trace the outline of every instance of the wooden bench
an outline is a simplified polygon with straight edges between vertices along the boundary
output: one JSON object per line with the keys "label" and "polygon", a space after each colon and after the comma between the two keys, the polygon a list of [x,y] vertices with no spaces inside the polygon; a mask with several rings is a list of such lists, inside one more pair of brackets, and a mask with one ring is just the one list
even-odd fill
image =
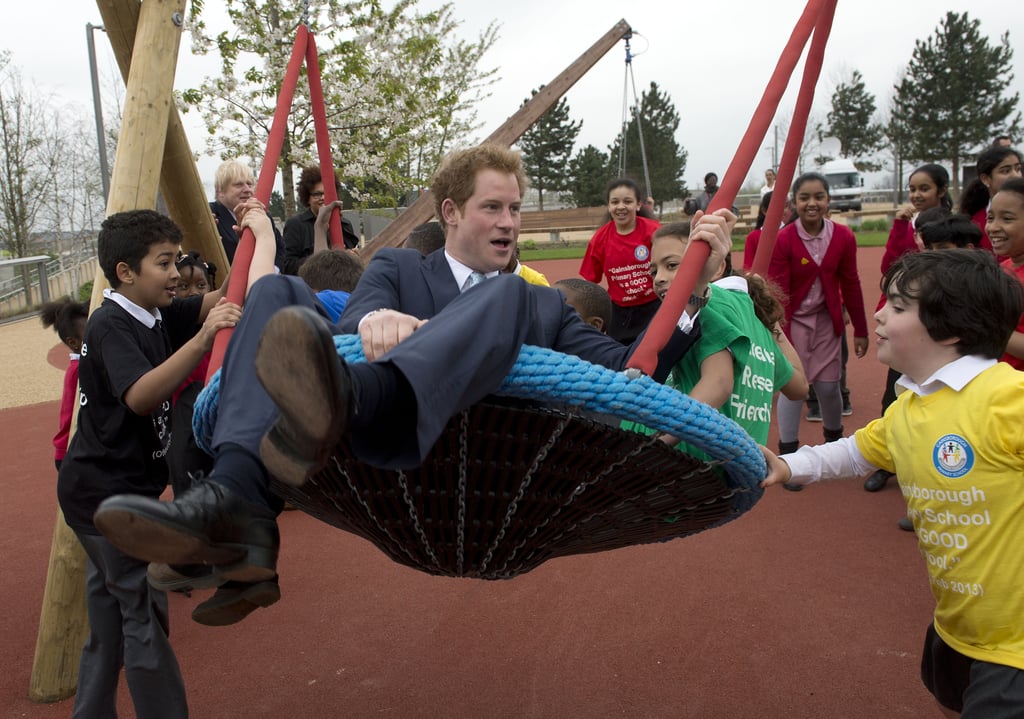
{"label": "wooden bench", "polygon": [[606,221],[607,211],[603,205],[596,207],[574,208],[527,212],[521,214],[520,235],[548,233],[550,242],[560,242],[560,232],[581,231],[594,231]]}

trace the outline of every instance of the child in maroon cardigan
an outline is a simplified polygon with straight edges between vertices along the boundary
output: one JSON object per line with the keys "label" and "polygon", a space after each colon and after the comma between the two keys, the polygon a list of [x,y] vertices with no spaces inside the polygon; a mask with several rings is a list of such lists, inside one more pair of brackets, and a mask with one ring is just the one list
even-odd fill
{"label": "child in maroon cardigan", "polygon": [[[856,261],[856,245],[853,233],[847,228],[828,219],[829,187],[826,179],[818,173],[805,173],[793,182],[792,196],[799,219],[779,232],[767,275],[788,295],[785,330],[797,352],[818,398],[823,420],[825,441],[833,441],[843,437],[841,384],[841,336],[845,331],[843,312],[844,305],[854,328],[854,350],[857,357],[864,357],[868,346],[867,328],[863,298]],[[779,396],[780,451],[784,453],[795,451],[799,444],[798,432],[803,403]]]}

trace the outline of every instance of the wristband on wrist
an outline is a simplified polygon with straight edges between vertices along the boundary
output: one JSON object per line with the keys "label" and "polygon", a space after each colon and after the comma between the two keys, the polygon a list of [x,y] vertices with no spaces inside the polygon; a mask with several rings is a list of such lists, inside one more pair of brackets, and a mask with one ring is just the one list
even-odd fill
{"label": "wristband on wrist", "polygon": [[688,301],[688,305],[692,306],[699,310],[707,305],[710,295],[710,287],[707,287],[703,295],[692,294]]}

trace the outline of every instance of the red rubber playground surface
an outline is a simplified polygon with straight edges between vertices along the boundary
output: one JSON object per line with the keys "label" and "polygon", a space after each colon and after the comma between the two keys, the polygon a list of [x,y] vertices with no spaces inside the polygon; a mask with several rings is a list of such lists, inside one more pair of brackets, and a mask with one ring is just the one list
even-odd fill
{"label": "red rubber playground surface", "polygon": [[[206,596],[171,595],[172,637],[186,679],[192,718],[250,717],[604,717],[841,718],[938,716],[936,707],[918,679],[919,651],[932,608],[925,570],[913,536],[895,527],[904,507],[895,485],[877,494],[864,493],[860,480],[815,485],[798,494],[772,489],[749,514],[722,528],[671,543],[554,560],[519,578],[498,583],[430,577],[392,563],[368,543],[294,511],[281,515],[281,602],[232,627],[208,628],[190,622],[189,611]],[[0,662],[0,718],[69,717],[72,703],[32,704],[27,694],[56,507],[50,439],[57,416],[56,401],[0,411],[4,520]],[[854,408],[846,429],[853,430],[876,416],[885,375],[872,350],[866,358],[848,363]],[[875,305],[880,250],[863,249],[860,258],[867,306]],[[577,261],[535,264],[552,279],[576,275]],[[820,441],[821,424],[804,423],[801,440]],[[121,681],[121,716],[132,716],[131,702]]]}

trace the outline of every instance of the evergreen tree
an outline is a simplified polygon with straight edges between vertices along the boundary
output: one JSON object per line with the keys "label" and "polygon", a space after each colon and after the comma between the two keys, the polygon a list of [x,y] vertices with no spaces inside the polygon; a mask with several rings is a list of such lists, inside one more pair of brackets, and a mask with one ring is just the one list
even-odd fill
{"label": "evergreen tree", "polygon": [[[563,98],[552,107],[532,126],[522,136],[518,143],[521,150],[524,168],[533,188],[538,192],[539,210],[543,211],[544,192],[560,192],[568,190],[570,185],[569,164],[578,134],[582,126],[582,121],[573,123],[570,119],[568,102]],[[532,90],[532,96],[536,95],[543,86],[537,90]]]}
{"label": "evergreen tree", "polygon": [[606,204],[605,189],[610,178],[609,157],[594,145],[586,145],[570,162],[568,190],[573,203],[577,207],[592,207]]}
{"label": "evergreen tree", "polygon": [[840,82],[832,96],[832,107],[827,116],[827,124],[826,133],[839,141],[841,156],[855,161],[859,169],[866,171],[880,170],[881,164],[873,157],[882,145],[884,132],[881,125],[873,120],[876,108],[875,96],[867,91],[860,71],[854,70],[848,82]]}
{"label": "evergreen tree", "polygon": [[[908,140],[908,130],[897,109],[897,96],[895,92],[889,99],[888,119],[883,126],[884,135],[888,143],[888,149],[892,159],[893,169],[892,182],[896,192],[895,201],[897,205],[902,204],[905,192],[904,171],[906,148]],[[901,71],[901,79],[905,75],[905,71]]]}
{"label": "evergreen tree", "polygon": [[[661,92],[655,82],[651,82],[649,90],[642,94],[640,104],[640,125],[643,135],[643,143],[652,185],[646,191],[660,203],[686,197],[682,178],[686,168],[687,152],[674,138],[680,121],[679,115],[669,97]],[[620,150],[625,142],[625,171],[621,174],[636,179],[641,186],[646,185],[641,151],[640,134],[634,109],[625,129],[625,137],[621,131],[610,149],[611,163],[617,163],[620,156]],[[612,169],[616,174],[620,174],[620,169]]]}
{"label": "evergreen tree", "polygon": [[980,31],[980,21],[969,18],[967,13],[948,12],[933,35],[925,41],[917,40],[905,77],[897,86],[896,111],[907,129],[905,153],[907,159],[936,162],[947,161],[952,165],[954,186],[958,188],[962,161],[970,159],[980,148],[989,144],[994,136],[1006,132],[1018,134],[1021,116],[1016,110],[1020,93],[1007,94],[1013,80],[1012,67],[1013,52],[1006,31],[994,45]]}
{"label": "evergreen tree", "polygon": [[272,190],[268,207],[268,214],[272,217],[286,220],[288,216],[283,195],[278,190]]}

